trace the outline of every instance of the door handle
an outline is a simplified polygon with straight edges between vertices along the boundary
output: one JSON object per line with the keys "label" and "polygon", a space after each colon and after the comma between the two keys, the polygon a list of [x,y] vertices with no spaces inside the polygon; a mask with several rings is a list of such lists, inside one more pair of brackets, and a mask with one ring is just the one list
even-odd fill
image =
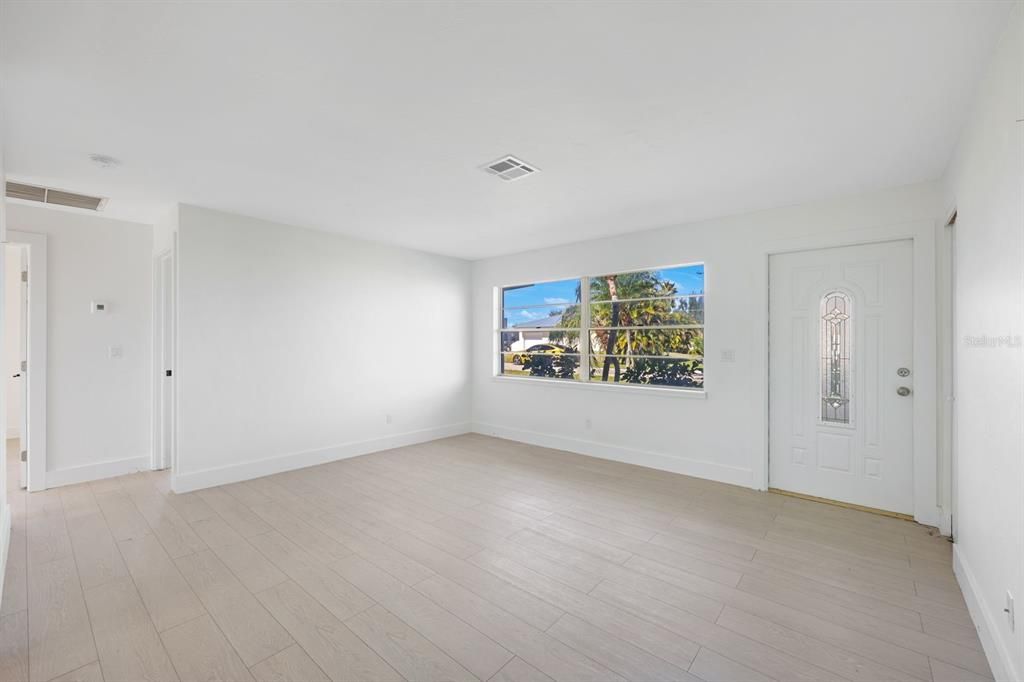
{"label": "door handle", "polygon": [[911,388],[904,386],[899,386],[896,391],[899,396],[905,397],[911,394]]}

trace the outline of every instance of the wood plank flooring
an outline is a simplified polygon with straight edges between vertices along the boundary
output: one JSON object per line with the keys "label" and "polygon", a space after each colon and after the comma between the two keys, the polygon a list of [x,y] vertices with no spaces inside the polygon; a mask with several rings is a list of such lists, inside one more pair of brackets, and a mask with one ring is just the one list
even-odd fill
{"label": "wood plank flooring", "polygon": [[[600,681],[943,681],[992,679],[951,568],[951,544],[910,522],[477,435],[465,435],[184,495],[170,493],[168,472],[149,472],[31,494],[12,489],[12,542],[0,619],[0,678],[5,682],[178,680],[353,681],[365,680]],[[13,459],[8,480],[17,482]]]}

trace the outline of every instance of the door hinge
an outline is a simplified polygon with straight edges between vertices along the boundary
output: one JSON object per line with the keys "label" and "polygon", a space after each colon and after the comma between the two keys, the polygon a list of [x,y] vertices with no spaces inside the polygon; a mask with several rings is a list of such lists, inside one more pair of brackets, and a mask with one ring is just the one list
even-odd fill
{"label": "door hinge", "polygon": [[22,450],[20,454],[20,461],[23,462],[27,462],[27,450]]}
{"label": "door hinge", "polygon": [[27,360],[22,360],[20,364],[20,368],[22,372],[27,372]]}
{"label": "door hinge", "polygon": [[28,281],[28,275],[29,275],[28,271],[22,271],[21,274],[21,281],[27,283]]}

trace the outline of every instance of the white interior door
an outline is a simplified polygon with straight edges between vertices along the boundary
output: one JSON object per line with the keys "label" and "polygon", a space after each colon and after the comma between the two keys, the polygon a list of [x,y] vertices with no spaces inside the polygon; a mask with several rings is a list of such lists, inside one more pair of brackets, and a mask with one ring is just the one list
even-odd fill
{"label": "white interior door", "polygon": [[913,338],[913,242],[909,240],[772,255],[770,259],[770,487],[906,514],[913,514]]}
{"label": "white interior door", "polygon": [[20,375],[19,384],[21,409],[20,410],[19,438],[20,450],[20,488],[28,488],[28,453],[30,446],[29,430],[28,361],[28,326],[29,322],[28,305],[28,253],[26,247],[18,247],[20,254],[20,287],[19,302],[20,308],[19,339]]}
{"label": "white interior door", "polygon": [[174,437],[174,369],[175,365],[174,350],[174,278],[173,256],[169,254],[159,258],[160,277],[161,337],[160,343],[162,364],[161,380],[160,435],[160,468],[167,468],[173,465]]}

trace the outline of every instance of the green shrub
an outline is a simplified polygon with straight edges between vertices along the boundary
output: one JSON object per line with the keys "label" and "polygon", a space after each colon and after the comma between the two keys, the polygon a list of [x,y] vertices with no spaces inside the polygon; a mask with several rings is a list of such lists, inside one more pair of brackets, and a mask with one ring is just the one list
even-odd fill
{"label": "green shrub", "polygon": [[696,373],[700,365],[699,361],[643,358],[634,358],[623,374],[623,381],[636,384],[662,385],[688,387],[701,387],[703,382],[702,373]]}
{"label": "green shrub", "polygon": [[579,365],[579,360],[577,356],[563,353],[552,353],[526,356],[523,365],[524,370],[528,370],[531,376],[562,378],[573,378]]}

